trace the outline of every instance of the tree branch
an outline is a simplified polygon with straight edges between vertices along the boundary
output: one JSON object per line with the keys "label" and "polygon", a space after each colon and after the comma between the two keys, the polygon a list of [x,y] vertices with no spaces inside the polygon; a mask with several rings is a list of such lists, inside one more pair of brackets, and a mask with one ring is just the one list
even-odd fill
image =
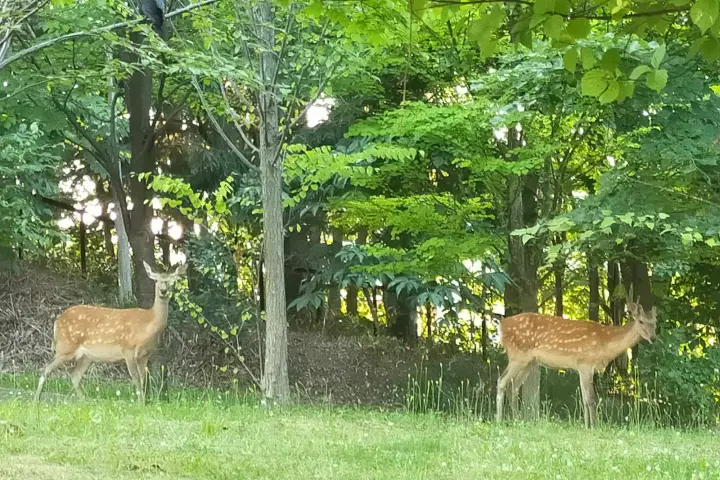
{"label": "tree branch", "polygon": [[200,98],[202,106],[219,135],[220,135],[229,147],[251,171],[259,172],[259,168],[252,163],[238,148],[234,143],[227,135],[213,114],[195,75],[191,75],[191,81],[197,92]]}
{"label": "tree branch", "polygon": [[[19,25],[23,23],[48,3],[49,3],[49,0],[42,0],[26,6],[26,9],[30,9],[27,13],[15,23],[15,26]],[[8,43],[12,35],[13,26],[7,27],[8,31],[0,42],[0,46]]]}
{"label": "tree branch", "polygon": [[276,85],[276,81],[278,76],[281,69],[282,62],[286,51],[288,40],[290,33],[291,29],[295,16],[293,5],[289,7],[288,17],[285,28],[283,40],[280,51],[278,55],[276,67],[273,73],[272,77],[272,81],[271,85]]}
{"label": "tree branch", "polygon": [[226,107],[230,113],[232,118],[233,124],[247,146],[254,152],[258,153],[260,151],[247,136],[241,127],[238,121],[239,116],[235,110],[230,104],[229,100],[227,96],[226,90],[221,80],[220,85],[221,92],[225,102]]}
{"label": "tree branch", "polygon": [[[424,8],[439,8],[452,5],[467,5],[496,3],[519,4],[529,6],[534,6],[534,3],[526,0],[431,0],[433,4]],[[630,18],[637,18],[659,16],[670,14],[682,13],[690,10],[692,4],[687,4],[682,6],[664,9],[642,12],[630,13],[622,16],[621,19]],[[581,18],[585,19],[609,21],[614,19],[612,15],[599,15],[579,13],[575,14],[561,14],[554,11],[554,14],[559,15],[567,19],[576,19]]]}
{"label": "tree branch", "polygon": [[[9,64],[26,56],[43,49],[54,45],[75,39],[112,31],[126,27],[135,25],[145,23],[146,19],[137,19],[129,21],[117,23],[87,31],[75,32],[46,40],[23,50],[5,59],[0,61],[0,70]],[[167,19],[180,15],[198,8],[213,4],[220,0],[204,0],[184,7],[169,13],[164,17]]]}

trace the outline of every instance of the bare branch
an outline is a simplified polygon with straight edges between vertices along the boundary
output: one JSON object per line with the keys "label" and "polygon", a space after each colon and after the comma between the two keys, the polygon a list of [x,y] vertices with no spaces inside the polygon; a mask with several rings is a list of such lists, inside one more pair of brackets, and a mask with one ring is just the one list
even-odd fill
{"label": "bare branch", "polygon": [[[330,79],[332,78],[336,65],[333,65],[330,69],[326,76],[321,81],[318,87],[318,90],[314,98],[309,102],[304,107],[299,113],[289,126],[287,130],[291,130],[295,128],[300,118],[302,118],[315,103],[320,97],[324,92],[325,86]],[[290,112],[290,108],[287,110]]]}
{"label": "bare branch", "polygon": [[238,132],[247,146],[254,152],[258,153],[259,150],[254,144],[246,135],[244,131],[241,127],[238,121],[239,120],[239,116],[235,110],[230,104],[227,94],[226,90],[222,82],[220,82],[220,88],[227,108],[230,113],[235,127]]}
{"label": "bare branch", "polygon": [[191,75],[191,81],[199,96],[203,107],[211,122],[220,136],[221,136],[228,146],[251,171],[259,172],[259,168],[252,163],[237,147],[229,138],[213,114],[207,101],[203,91],[199,84],[195,75]]}
{"label": "bare branch", "polygon": [[271,85],[276,85],[276,81],[281,68],[281,66],[285,53],[293,22],[295,17],[294,8],[290,6],[288,14],[288,18],[286,23],[283,40],[280,51],[278,55],[275,71],[273,72],[272,81]]}

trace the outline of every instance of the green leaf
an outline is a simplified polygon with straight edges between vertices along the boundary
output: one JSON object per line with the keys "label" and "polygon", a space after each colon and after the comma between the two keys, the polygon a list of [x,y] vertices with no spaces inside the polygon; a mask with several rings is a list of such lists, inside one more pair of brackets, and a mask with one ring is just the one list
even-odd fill
{"label": "green leaf", "polygon": [[534,15],[542,15],[547,13],[551,13],[555,11],[555,0],[538,0],[534,2]]}
{"label": "green leaf", "polygon": [[601,103],[606,104],[610,103],[617,99],[620,93],[620,87],[617,81],[612,80],[607,83],[607,89],[600,95],[599,100]]}
{"label": "green leaf", "polygon": [[693,42],[688,49],[687,53],[688,57],[692,57],[698,54],[707,38],[703,37],[702,37],[693,41]]}
{"label": "green leaf", "polygon": [[618,217],[618,219],[630,226],[632,226],[634,217],[634,213],[633,212],[629,212],[625,214]]}
{"label": "green leaf", "polygon": [[564,68],[571,73],[575,73],[579,55],[577,48],[571,48],[570,50],[566,51],[562,58],[563,62]]}
{"label": "green leaf", "polygon": [[615,223],[615,221],[614,217],[605,217],[602,221],[600,225],[601,230],[611,226]]}
{"label": "green leaf", "polygon": [[553,39],[559,39],[563,31],[564,26],[564,22],[563,18],[559,15],[551,15],[544,23],[544,33],[549,37]]}
{"label": "green leaf", "polygon": [[569,0],[555,0],[555,7],[553,12],[563,15],[569,15],[571,11],[572,7]]}
{"label": "green leaf", "polygon": [[529,49],[532,49],[533,43],[532,44],[533,38],[533,33],[531,29],[527,29],[520,32],[517,36],[517,41],[522,45]]}
{"label": "green leaf", "polygon": [[319,17],[323,14],[324,10],[321,0],[314,0],[309,6],[305,8],[305,13],[313,17]]}
{"label": "green leaf", "polygon": [[698,27],[703,34],[717,21],[719,13],[720,7],[718,0],[697,0],[690,10],[690,16],[692,20]]}
{"label": "green leaf", "polygon": [[475,19],[468,29],[467,34],[469,40],[477,42],[483,37],[484,31],[484,22],[480,19]]}
{"label": "green leaf", "polygon": [[498,42],[495,40],[489,40],[486,42],[481,42],[479,46],[480,46],[480,53],[481,61],[491,57],[495,55],[497,48]]}
{"label": "green leaf", "polygon": [[413,11],[414,12],[419,12],[421,15],[423,12],[427,7],[428,0],[410,0],[410,4]]}
{"label": "green leaf", "polygon": [[617,69],[621,59],[620,50],[613,48],[606,51],[603,55],[600,62],[601,68],[613,72]]}
{"label": "green leaf", "polygon": [[668,76],[667,70],[662,69],[650,72],[646,77],[646,83],[648,87],[656,91],[656,92],[660,92],[667,84]]}
{"label": "green leaf", "polygon": [[658,218],[663,219],[663,220],[669,218],[669,215],[665,213],[659,213],[658,216]]}
{"label": "green leaf", "polygon": [[584,70],[589,70],[593,68],[596,62],[595,58],[594,53],[590,48],[586,47],[581,47],[581,59],[582,65]]}
{"label": "green leaf", "polygon": [[718,245],[718,241],[715,238],[711,237],[707,239],[706,238],[705,242],[708,246],[713,247],[717,246]]}
{"label": "green leaf", "polygon": [[720,40],[712,37],[706,37],[701,47],[701,52],[702,56],[706,61],[710,62],[714,62],[720,59]]}
{"label": "green leaf", "polygon": [[665,44],[662,44],[653,52],[651,60],[651,64],[654,69],[658,69],[661,63],[665,56],[666,52],[666,48]]}
{"label": "green leaf", "polygon": [[653,70],[648,66],[646,65],[640,65],[634,68],[629,78],[632,80],[636,80],[642,76],[642,75],[651,71]]}
{"label": "green leaf", "polygon": [[537,234],[541,226],[540,224],[537,224],[532,227],[527,228],[526,231],[528,234],[533,235],[533,236]]}
{"label": "green leaf", "polygon": [[620,81],[620,93],[617,99],[617,102],[622,102],[626,99],[634,95],[635,83],[630,81]]}
{"label": "green leaf", "polygon": [[585,38],[590,34],[591,30],[591,25],[589,19],[579,18],[578,19],[574,19],[569,22],[566,28],[566,30],[573,38],[577,39],[581,39]]}
{"label": "green leaf", "polygon": [[603,94],[608,87],[608,83],[607,72],[596,69],[588,72],[584,75],[581,84],[581,90],[582,94],[587,96],[598,97]]}

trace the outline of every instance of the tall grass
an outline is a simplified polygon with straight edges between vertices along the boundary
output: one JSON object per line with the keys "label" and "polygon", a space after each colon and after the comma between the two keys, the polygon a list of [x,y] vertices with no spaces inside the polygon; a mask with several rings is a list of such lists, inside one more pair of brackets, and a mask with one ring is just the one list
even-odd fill
{"label": "tall grass", "polygon": [[[628,381],[633,388],[619,390],[616,394],[607,394],[614,379],[600,375],[596,381],[597,418],[600,423],[619,426],[642,427],[702,428],[717,424],[719,420],[706,410],[686,409],[670,404],[661,396],[657,376],[652,379],[652,383],[642,382],[636,371]],[[458,419],[491,420],[495,412],[496,377],[491,379],[478,374],[477,378],[449,385],[444,378],[442,368],[439,376],[431,378],[427,368],[419,367],[415,375],[408,376],[405,404],[407,412],[421,414],[442,413]],[[583,412],[582,397],[577,375],[571,374],[559,374],[553,371],[543,371],[540,418],[549,421],[583,422]]]}
{"label": "tall grass", "polygon": [[424,414],[441,412],[449,414],[457,419],[474,419],[487,417],[493,410],[493,403],[487,387],[487,382],[478,374],[477,379],[462,381],[454,386],[444,384],[444,367],[441,363],[439,377],[435,379],[429,377],[427,367],[418,367],[416,376],[408,375],[408,380],[405,398],[405,407],[408,412]]}
{"label": "tall grass", "polygon": [[[228,405],[260,403],[260,396],[255,389],[242,389],[232,385],[228,388],[192,387],[168,382],[164,375],[159,378],[155,376],[148,376],[146,396],[148,403],[204,403],[209,402]],[[125,381],[98,375],[88,375],[83,381],[81,386],[87,397],[96,400],[109,400],[113,399],[134,402],[136,398],[135,390],[129,378]],[[33,394],[38,381],[39,375],[35,373],[11,373],[0,375],[0,400],[9,397],[29,398]],[[76,398],[68,377],[61,372],[48,378],[43,393],[43,400],[49,402],[53,400],[64,402]]]}

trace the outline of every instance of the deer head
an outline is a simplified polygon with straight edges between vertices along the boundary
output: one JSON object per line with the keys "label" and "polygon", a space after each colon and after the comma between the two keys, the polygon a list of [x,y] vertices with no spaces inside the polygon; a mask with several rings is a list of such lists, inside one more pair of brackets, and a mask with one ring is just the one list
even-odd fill
{"label": "deer head", "polygon": [[156,272],[145,262],[143,262],[144,267],[149,278],[155,281],[155,297],[162,300],[168,300],[172,292],[172,287],[179,278],[187,272],[187,264],[179,265],[174,272],[168,273],[160,273]]}
{"label": "deer head", "polygon": [[656,326],[657,322],[656,317],[656,308],[652,307],[650,313],[645,312],[643,308],[640,304],[638,299],[638,303],[632,302],[627,303],[627,309],[635,323],[635,327],[641,337],[651,343],[656,337]]}
{"label": "deer head", "polygon": [[640,302],[640,296],[637,297],[637,300],[634,300],[634,284],[631,283],[628,292],[626,302],[627,309],[634,322],[633,326],[641,337],[650,343],[656,338],[656,326],[657,322],[656,317],[656,308],[653,306],[649,314],[645,312]]}

